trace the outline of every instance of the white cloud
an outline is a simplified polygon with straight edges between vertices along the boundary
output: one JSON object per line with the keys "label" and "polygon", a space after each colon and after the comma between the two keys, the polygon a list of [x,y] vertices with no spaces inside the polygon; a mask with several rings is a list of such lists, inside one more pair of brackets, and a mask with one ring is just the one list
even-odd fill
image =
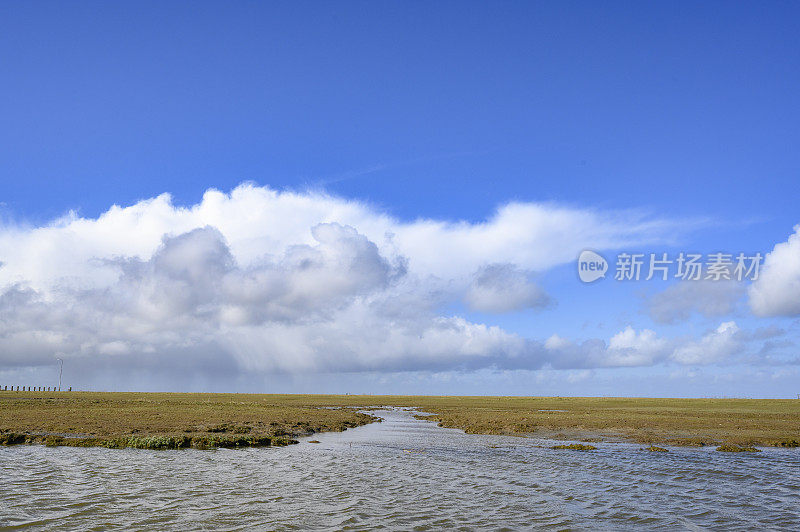
{"label": "white cloud", "polygon": [[734,321],[722,323],[717,329],[708,333],[698,341],[691,341],[677,348],[672,355],[673,360],[682,364],[706,364],[720,362],[741,351],[743,344],[739,328]]}
{"label": "white cloud", "polygon": [[654,331],[647,329],[638,332],[629,326],[627,328],[613,336],[610,340],[607,352],[606,364],[616,366],[633,366],[650,365],[658,361],[667,353],[668,345],[667,341],[658,337]]}
{"label": "white cloud", "polygon": [[437,370],[486,367],[521,368],[648,364],[657,361],[662,344],[648,331],[619,333],[607,348],[602,340],[535,342],[499,328],[443,314],[441,309],[462,297],[474,310],[504,312],[545,305],[549,298],[529,279],[530,273],[570,261],[587,245],[599,249],[663,241],[677,226],[633,213],[610,213],[520,202],[502,207],[488,221],[475,223],[422,220],[404,223],[361,203],[314,193],[291,193],[244,185],[227,194],[209,190],[197,206],[175,207],[166,194],[125,208],[114,207],[94,220],[71,215],[44,227],[4,227],[0,232],[0,367],[26,367],[51,364],[57,355],[70,360],[70,367],[89,373],[150,371],[164,379],[194,373],[229,379],[256,373]]}
{"label": "white cloud", "polygon": [[554,334],[543,343],[542,348],[546,355],[541,359],[544,364],[556,368],[646,367],[662,364],[669,365],[697,366],[713,364],[724,365],[745,361],[754,365],[797,365],[797,358],[778,353],[772,353],[773,349],[794,345],[793,343],[771,345],[770,341],[764,342],[764,338],[774,338],[785,333],[779,329],[757,329],[753,331],[741,330],[734,321],[727,321],[698,338],[685,337],[669,338],[660,337],[655,331],[647,329],[637,330],[630,325],[615,334],[606,342],[600,339],[591,339],[578,343]]}
{"label": "white cloud", "polygon": [[647,329],[636,331],[631,325],[612,336],[607,343],[599,339],[592,339],[577,343],[557,335],[553,335],[544,342],[543,348],[549,355],[546,359],[551,366],[564,368],[650,366],[664,361],[670,352],[671,346],[670,342],[657,336],[654,331]]}
{"label": "white cloud", "polygon": [[667,241],[681,226],[677,223],[648,217],[636,211],[606,212],[532,203],[513,203],[503,206],[487,221],[475,223],[423,219],[411,222],[401,222],[365,204],[317,193],[278,192],[265,187],[242,185],[228,194],[213,190],[206,191],[200,204],[185,208],[172,205],[170,196],[166,194],[124,208],[115,206],[95,219],[82,218],[73,213],[47,226],[34,228],[8,227],[0,230],[0,256],[5,264],[0,270],[0,286],[23,281],[35,288],[47,288],[56,281],[82,287],[113,283],[118,273],[101,260],[116,257],[149,259],[161,244],[163,235],[178,235],[207,226],[216,228],[224,237],[232,255],[241,266],[247,267],[262,260],[282,256],[291,246],[316,244],[312,229],[320,224],[333,222],[354,228],[375,244],[384,257],[406,257],[410,273],[421,276],[433,275],[443,279],[468,279],[480,268],[493,263],[512,264],[523,270],[539,271],[574,260],[580,250],[588,246],[599,249],[615,248]]}
{"label": "white cloud", "polygon": [[771,252],[766,255],[762,269],[757,280],[753,282],[749,290],[749,301],[754,314],[761,316],[800,316],[800,224],[787,241],[776,245]]}
{"label": "white cloud", "polygon": [[571,342],[567,339],[560,336],[556,334],[554,334],[547,338],[544,344],[545,349],[553,351],[564,349],[570,346]]}

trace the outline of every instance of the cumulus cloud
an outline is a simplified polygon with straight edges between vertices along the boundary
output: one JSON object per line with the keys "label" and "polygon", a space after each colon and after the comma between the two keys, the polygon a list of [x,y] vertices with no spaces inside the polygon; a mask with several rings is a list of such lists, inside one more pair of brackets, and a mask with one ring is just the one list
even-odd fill
{"label": "cumulus cloud", "polygon": [[205,193],[201,202],[189,207],[174,206],[168,193],[127,207],[114,206],[95,219],[82,218],[73,213],[43,227],[6,227],[0,230],[0,256],[5,264],[0,269],[0,286],[22,281],[35,288],[47,288],[55,282],[77,286],[110,284],[116,280],[118,272],[100,259],[122,257],[150,258],[161,244],[163,235],[175,236],[206,226],[214,227],[223,235],[235,259],[245,267],[269,257],[279,256],[294,245],[314,245],[317,241],[311,229],[320,224],[335,223],[353,228],[375,245],[384,257],[404,257],[411,274],[446,279],[468,279],[479,269],[493,263],[510,264],[527,271],[539,271],[574,260],[579,251],[589,246],[600,249],[617,248],[669,241],[682,226],[675,222],[650,217],[635,211],[608,212],[532,203],[512,203],[502,206],[486,221],[474,223],[424,219],[408,222],[399,221],[363,203],[316,193],[279,192],[265,187],[243,185],[226,194],[212,189]]}
{"label": "cumulus cloud", "polygon": [[688,337],[663,338],[651,329],[636,330],[630,325],[615,334],[606,342],[601,339],[590,339],[578,343],[557,335],[552,335],[543,343],[542,348],[549,355],[542,358],[544,365],[554,368],[648,367],[660,364],[694,366],[713,365],[727,365],[744,362],[755,365],[793,365],[798,363],[797,357],[782,348],[794,347],[794,343],[788,340],[777,341],[772,339],[785,335],[786,331],[773,327],[743,330],[734,321],[727,321],[698,338]]}
{"label": "cumulus cloud", "polygon": [[601,339],[591,339],[580,342],[575,342],[554,334],[543,343],[544,350],[549,353],[546,364],[554,368],[584,368],[649,366],[666,361],[673,348],[672,342],[657,336],[654,331],[647,329],[638,331],[629,326],[612,336],[607,342]]}
{"label": "cumulus cloud", "polygon": [[722,323],[719,327],[703,336],[700,340],[689,342],[677,348],[672,356],[675,361],[684,364],[707,364],[721,361],[741,351],[743,344],[739,328],[736,323],[731,321]]}
{"label": "cumulus cloud", "polygon": [[766,255],[762,269],[757,280],[752,283],[749,290],[749,301],[754,314],[761,316],[800,316],[800,224],[787,241],[775,245],[772,251]]}
{"label": "cumulus cloud", "polygon": [[572,260],[586,246],[602,249],[665,241],[679,226],[632,212],[604,212],[530,203],[506,204],[486,221],[474,223],[435,220],[399,221],[365,204],[316,193],[281,192],[245,184],[226,194],[211,189],[196,206],[178,207],[165,195],[126,207],[113,207],[95,219],[70,215],[41,227],[9,226],[0,229],[0,368],[22,368],[50,364],[59,356],[85,372],[148,371],[164,377],[193,373],[233,378],[251,374],[509,368],[624,366],[654,363],[663,359],[664,343],[650,331],[624,330],[607,343],[595,339],[577,343],[552,338],[543,343],[488,325],[449,315],[442,310],[461,298],[470,308],[483,312],[507,312],[550,304],[548,296],[531,279],[531,274]]}
{"label": "cumulus cloud", "polygon": [[660,360],[667,352],[669,343],[665,340],[658,337],[654,331],[647,329],[638,332],[629,326],[622,331],[613,336],[609,342],[608,355],[606,360],[608,365],[621,366],[631,366],[650,365]]}

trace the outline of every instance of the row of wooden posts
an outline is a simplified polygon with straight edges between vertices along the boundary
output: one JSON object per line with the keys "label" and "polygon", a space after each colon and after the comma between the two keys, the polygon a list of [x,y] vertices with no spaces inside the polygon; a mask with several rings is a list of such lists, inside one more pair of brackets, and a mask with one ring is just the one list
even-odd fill
{"label": "row of wooden posts", "polygon": [[[32,386],[10,386],[10,390],[8,386],[3,386],[2,390],[5,391],[61,391],[60,388],[39,386],[40,387]],[[67,391],[72,391],[70,386]]]}

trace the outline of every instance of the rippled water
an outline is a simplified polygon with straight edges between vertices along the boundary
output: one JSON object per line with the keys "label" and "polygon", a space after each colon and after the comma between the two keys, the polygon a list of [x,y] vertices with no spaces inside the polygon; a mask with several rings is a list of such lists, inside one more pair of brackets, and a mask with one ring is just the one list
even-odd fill
{"label": "rippled water", "polygon": [[754,529],[800,530],[800,451],[772,449],[759,453],[719,453],[709,449],[673,449],[668,453],[649,453],[627,444],[597,444],[601,449],[590,453],[542,448],[552,442],[522,438],[468,435],[413,418],[408,411],[394,410],[377,412],[386,421],[340,433],[319,434],[291,447],[208,451],[188,450],[176,451],[118,450],[17,446],[0,449],[0,528],[105,530],[240,529],[337,530],[374,528],[431,530],[450,529],[660,529],[719,530]]}

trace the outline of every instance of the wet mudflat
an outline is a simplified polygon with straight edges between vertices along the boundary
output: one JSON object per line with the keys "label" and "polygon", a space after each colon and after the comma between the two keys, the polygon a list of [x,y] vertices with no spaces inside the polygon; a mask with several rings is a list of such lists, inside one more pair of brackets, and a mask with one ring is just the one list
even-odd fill
{"label": "wet mudflat", "polygon": [[766,448],[760,453],[720,453],[711,448],[670,447],[668,452],[646,452],[637,444],[595,443],[596,451],[552,450],[554,442],[540,439],[467,434],[415,418],[409,410],[380,410],[384,421],[336,433],[317,433],[290,447],[234,449],[154,451],[150,450],[27,446],[0,447],[0,527],[31,529],[269,529],[293,530],[400,529],[636,529],[800,529],[800,453],[795,449]]}

